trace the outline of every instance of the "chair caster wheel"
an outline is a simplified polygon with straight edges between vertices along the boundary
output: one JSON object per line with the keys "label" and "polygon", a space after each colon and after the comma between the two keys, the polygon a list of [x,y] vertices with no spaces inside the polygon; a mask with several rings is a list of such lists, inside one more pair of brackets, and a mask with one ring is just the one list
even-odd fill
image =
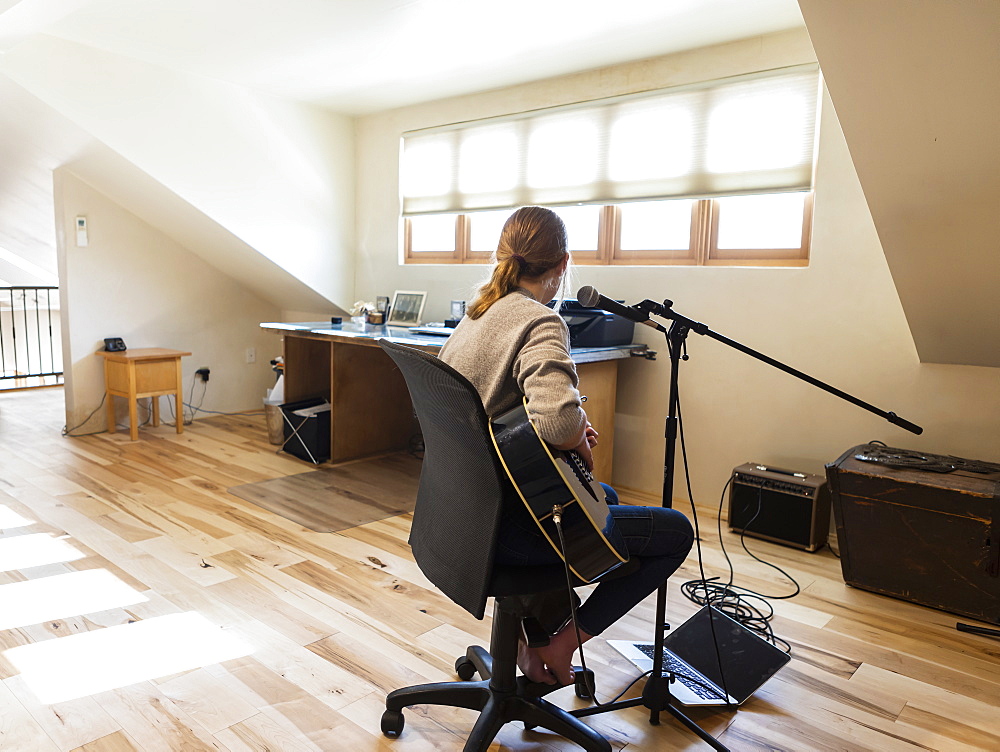
{"label": "chair caster wheel", "polygon": [[401,711],[385,710],[381,717],[381,731],[386,737],[393,738],[398,738],[401,734],[405,723],[403,715]]}
{"label": "chair caster wheel", "polygon": [[575,678],[575,693],[578,698],[588,700],[593,700],[595,695],[596,689],[595,674],[589,669],[586,671],[577,671]]}
{"label": "chair caster wheel", "polygon": [[462,656],[455,661],[455,670],[459,678],[463,681],[469,681],[476,675],[477,671],[475,664],[466,656]]}

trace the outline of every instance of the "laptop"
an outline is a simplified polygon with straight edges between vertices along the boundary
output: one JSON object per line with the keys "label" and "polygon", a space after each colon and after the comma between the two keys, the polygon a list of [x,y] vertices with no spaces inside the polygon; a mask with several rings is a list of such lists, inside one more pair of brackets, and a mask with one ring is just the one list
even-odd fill
{"label": "laptop", "polygon": [[[712,606],[707,605],[664,637],[664,672],[674,672],[675,680],[669,687],[671,695],[683,705],[740,705],[791,659],[789,655]],[[654,649],[652,644],[610,639],[609,644],[644,672],[652,670]],[[715,638],[719,643],[716,651]]]}

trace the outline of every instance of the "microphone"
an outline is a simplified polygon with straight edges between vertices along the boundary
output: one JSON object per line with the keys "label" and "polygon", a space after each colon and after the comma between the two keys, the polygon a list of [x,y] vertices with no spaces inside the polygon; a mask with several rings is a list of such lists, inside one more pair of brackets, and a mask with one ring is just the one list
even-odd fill
{"label": "microphone", "polygon": [[577,291],[577,300],[585,308],[598,308],[618,315],[637,323],[643,324],[662,332],[667,332],[663,326],[649,319],[649,314],[642,310],[626,306],[602,295],[593,286],[584,286]]}

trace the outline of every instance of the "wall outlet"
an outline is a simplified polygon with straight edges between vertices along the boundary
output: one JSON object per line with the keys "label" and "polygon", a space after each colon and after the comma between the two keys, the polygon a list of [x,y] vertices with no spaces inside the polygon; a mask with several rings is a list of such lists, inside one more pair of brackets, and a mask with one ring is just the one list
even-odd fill
{"label": "wall outlet", "polygon": [[256,352],[255,348],[251,347],[246,349],[246,364],[252,364],[256,362]]}

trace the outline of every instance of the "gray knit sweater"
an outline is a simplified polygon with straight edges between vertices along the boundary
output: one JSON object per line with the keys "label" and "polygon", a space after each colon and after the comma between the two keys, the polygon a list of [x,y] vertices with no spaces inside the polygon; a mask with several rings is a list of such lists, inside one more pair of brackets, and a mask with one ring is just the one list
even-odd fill
{"label": "gray knit sweater", "polygon": [[463,318],[441,350],[440,357],[471,381],[481,396],[487,415],[496,416],[519,403],[523,395],[528,397],[528,410],[543,439],[553,445],[563,445],[581,435],[587,419],[581,407],[576,368],[569,354],[569,331],[561,316],[535,300],[527,290],[518,289],[496,302],[478,319]]}

